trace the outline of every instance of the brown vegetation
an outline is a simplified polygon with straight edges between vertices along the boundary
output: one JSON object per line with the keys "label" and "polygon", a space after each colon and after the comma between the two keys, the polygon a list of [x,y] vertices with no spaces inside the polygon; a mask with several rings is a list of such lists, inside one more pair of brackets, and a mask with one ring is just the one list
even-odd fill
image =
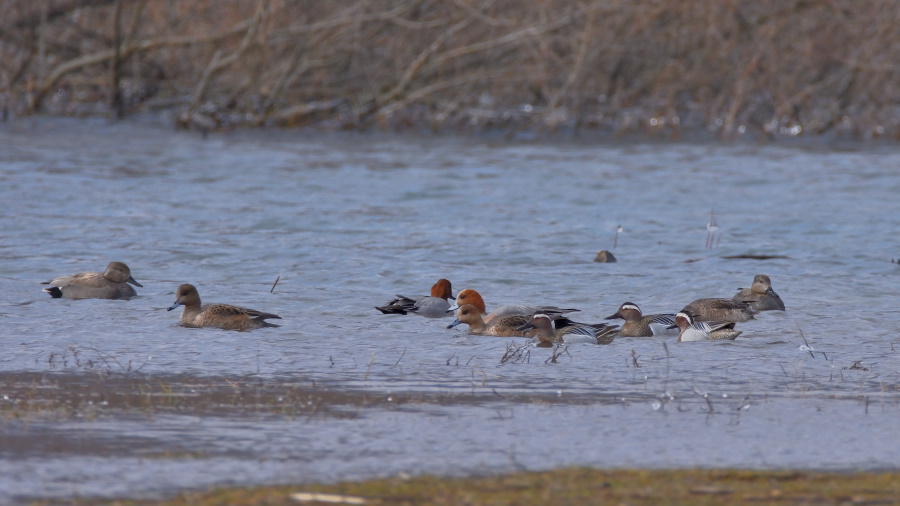
{"label": "brown vegetation", "polygon": [[889,0],[762,0],[757,2],[672,0],[524,1],[500,0],[244,0],[0,0],[0,110],[17,115],[40,111],[57,114],[126,113],[144,110],[176,109],[180,123],[206,129],[232,125],[292,125],[313,123],[342,128],[401,128],[468,129],[490,127],[514,129],[598,128],[616,132],[658,132],[671,135],[684,130],[708,130],[724,137],[756,132],[772,135],[827,132],[862,138],[900,133],[900,43],[900,3]]}
{"label": "brown vegetation", "polygon": [[[569,468],[550,471],[458,479],[423,477],[409,479],[397,478],[357,483],[342,483],[330,485],[286,486],[243,489],[224,489],[195,493],[185,493],[169,500],[140,502],[131,501],[115,502],[110,504],[199,505],[281,505],[304,504],[291,499],[298,490],[339,495],[345,498],[359,498],[369,505],[581,505],[589,504],[672,505],[772,504],[793,505],[896,504],[900,487],[897,473],[836,473],[777,471],[709,470],[598,470],[579,468]],[[306,502],[306,504],[325,504],[325,502]]]}

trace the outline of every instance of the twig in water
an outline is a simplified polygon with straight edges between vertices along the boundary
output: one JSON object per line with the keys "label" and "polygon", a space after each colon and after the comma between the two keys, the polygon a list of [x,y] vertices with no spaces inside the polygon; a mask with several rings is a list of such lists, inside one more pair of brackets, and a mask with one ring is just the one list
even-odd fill
{"label": "twig in water", "polygon": [[792,319],[792,320],[797,328],[804,342],[805,346],[805,350],[809,352],[812,358],[814,358],[813,348],[810,346],[803,333],[801,328],[799,326],[796,321]]}
{"label": "twig in water", "polygon": [[863,366],[862,364],[862,360],[858,360],[853,363],[849,368],[851,370],[856,370],[869,371],[869,368]]}
{"label": "twig in water", "polygon": [[519,363],[527,362],[530,356],[530,344],[527,343],[518,347],[514,342],[510,342],[507,346],[506,350],[499,363],[504,364],[508,362]]}
{"label": "twig in water", "polygon": [[568,345],[557,344],[554,348],[551,356],[544,363],[557,363],[557,360],[562,354],[567,352]]}
{"label": "twig in water", "polygon": [[617,245],[617,242],[618,234],[622,232],[623,230],[622,226],[621,225],[617,225],[616,232],[615,232],[613,249],[615,249]]}
{"label": "twig in water", "polygon": [[708,413],[712,413],[714,411],[713,406],[709,397],[709,395],[710,394],[699,391],[695,386],[693,389],[696,394],[699,395],[705,399],[708,407]]}
{"label": "twig in water", "polygon": [[280,276],[284,273],[282,272],[277,276],[275,281],[272,286],[270,290],[270,293],[273,293],[275,287],[279,281],[280,280]]}
{"label": "twig in water", "polygon": [[456,355],[456,353],[455,352],[452,356],[447,359],[446,364],[447,365],[449,366],[451,361]]}
{"label": "twig in water", "polygon": [[638,362],[637,358],[638,356],[634,349],[632,349],[630,355],[631,353],[632,360],[632,364],[635,368],[639,368],[641,367]]}
{"label": "twig in water", "polygon": [[711,209],[710,218],[707,227],[707,233],[705,245],[705,248],[709,249],[713,247],[718,229],[716,222],[714,213],[714,209]]}
{"label": "twig in water", "polygon": [[[130,363],[127,368],[120,363],[114,356],[104,353],[95,347],[91,346],[82,346],[82,348],[91,351],[95,352],[100,358],[103,362],[107,369],[107,370],[111,371],[112,369],[108,360],[107,361],[107,357],[113,361],[119,368],[123,372],[130,372]],[[71,347],[70,348],[76,356],[76,365],[78,365],[77,355],[77,351]]]}
{"label": "twig in water", "polygon": [[407,348],[404,348],[404,349],[400,356],[395,364],[395,366],[399,365],[399,364],[406,352]]}
{"label": "twig in water", "polygon": [[364,381],[367,381],[370,370],[372,365],[374,361],[374,352],[372,352],[367,368],[364,378]]}

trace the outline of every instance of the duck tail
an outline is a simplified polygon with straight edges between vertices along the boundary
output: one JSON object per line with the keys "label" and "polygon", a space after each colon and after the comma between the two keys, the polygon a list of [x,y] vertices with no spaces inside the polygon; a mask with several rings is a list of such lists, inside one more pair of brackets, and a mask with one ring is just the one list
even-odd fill
{"label": "duck tail", "polygon": [[41,290],[51,295],[52,298],[60,298],[62,297],[62,293],[61,288],[56,286],[53,286],[48,288],[44,288]]}
{"label": "duck tail", "polygon": [[380,307],[374,307],[378,310],[383,314],[397,314],[406,315],[407,313],[403,306],[397,305],[388,305]]}

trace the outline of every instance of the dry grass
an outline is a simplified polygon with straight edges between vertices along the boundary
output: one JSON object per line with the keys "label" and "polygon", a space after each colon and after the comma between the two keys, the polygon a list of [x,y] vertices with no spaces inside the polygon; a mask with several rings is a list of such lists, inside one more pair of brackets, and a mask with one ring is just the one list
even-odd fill
{"label": "dry grass", "polygon": [[41,111],[65,114],[124,113],[174,107],[182,124],[207,129],[232,125],[294,125],[311,123],[340,128],[520,129],[598,128],[615,132],[641,132],[674,135],[681,131],[708,130],[727,138],[744,132],[777,135],[829,132],[850,137],[898,136],[900,91],[900,3],[889,0],[761,0],[756,2],[672,0],[527,1],[497,0],[255,0],[0,0],[0,106],[6,115]]}
{"label": "dry grass", "polygon": [[574,468],[538,473],[520,473],[502,476],[464,479],[417,478],[408,480],[394,479],[332,485],[265,487],[246,489],[229,489],[183,494],[173,499],[157,503],[118,502],[114,504],[217,505],[278,505],[301,504],[290,499],[290,494],[297,491],[339,494],[364,498],[369,505],[446,505],[450,504],[539,505],[629,504],[634,505],[677,504],[702,505],[737,504],[821,505],[842,504],[896,504],[900,488],[898,476],[892,473],[818,473],[783,471],[766,472],[718,470],[607,471]]}

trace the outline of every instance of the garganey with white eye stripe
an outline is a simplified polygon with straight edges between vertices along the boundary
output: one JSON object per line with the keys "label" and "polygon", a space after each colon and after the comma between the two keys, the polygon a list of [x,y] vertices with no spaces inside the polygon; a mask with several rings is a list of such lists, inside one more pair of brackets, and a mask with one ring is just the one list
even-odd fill
{"label": "garganey with white eye stripe", "polygon": [[743,332],[734,330],[735,322],[722,322],[704,321],[696,322],[690,313],[682,311],[677,314],[675,320],[675,324],[671,327],[680,329],[678,336],[678,342],[709,340],[733,340]]}
{"label": "garganey with white eye stripe", "polygon": [[626,337],[645,337],[665,335],[674,335],[677,333],[669,328],[675,323],[675,314],[661,314],[643,315],[639,307],[635,304],[631,302],[626,302],[621,305],[616,313],[606,318],[607,320],[618,319],[622,319],[626,322],[620,326],[619,335]]}
{"label": "garganey with white eye stripe", "polygon": [[558,343],[576,343],[609,344],[614,340],[617,335],[618,326],[603,324],[586,324],[574,322],[564,318],[551,319],[551,316],[539,313],[532,316],[527,323],[517,328],[521,331],[532,329],[537,329],[538,347],[548,347]]}

